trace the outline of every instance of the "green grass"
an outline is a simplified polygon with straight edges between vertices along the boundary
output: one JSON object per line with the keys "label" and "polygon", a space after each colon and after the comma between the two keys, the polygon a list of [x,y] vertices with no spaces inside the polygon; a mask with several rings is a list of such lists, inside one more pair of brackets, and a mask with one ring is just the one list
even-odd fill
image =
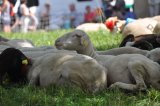
{"label": "green grass", "polygon": [[[69,87],[71,88],[52,86],[47,88],[33,87],[26,85],[25,86],[19,87],[12,87],[7,89],[5,88],[0,87],[0,106],[160,106],[160,91],[159,91],[152,89],[147,90],[147,92],[143,93],[144,92],[139,92],[135,94],[125,93],[121,91],[117,90],[109,91],[111,90],[106,90],[99,92],[95,94],[84,93],[80,88],[74,87]],[[36,32],[24,34],[20,33],[13,33],[9,34],[1,33],[4,37],[11,38],[11,39],[16,38],[26,38],[32,40],[35,44],[36,46],[49,45],[54,45],[54,42],[56,38],[72,30],[57,30],[59,31],[47,32]],[[121,40],[121,35],[112,35],[107,32],[103,31],[98,31],[100,32],[88,32],[92,41],[94,45],[97,50],[104,50],[113,48],[118,46]]]}

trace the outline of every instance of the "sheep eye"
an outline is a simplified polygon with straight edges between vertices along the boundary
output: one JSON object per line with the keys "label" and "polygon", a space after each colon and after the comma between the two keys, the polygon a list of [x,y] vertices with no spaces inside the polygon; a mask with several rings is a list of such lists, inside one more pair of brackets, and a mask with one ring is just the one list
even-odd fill
{"label": "sheep eye", "polygon": [[77,34],[75,36],[80,38],[82,36]]}

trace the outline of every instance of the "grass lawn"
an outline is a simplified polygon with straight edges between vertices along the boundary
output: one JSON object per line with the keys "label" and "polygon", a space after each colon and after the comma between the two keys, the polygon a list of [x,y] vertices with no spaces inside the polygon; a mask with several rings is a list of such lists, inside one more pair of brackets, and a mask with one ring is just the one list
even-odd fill
{"label": "grass lawn", "polygon": [[[101,92],[99,92],[93,95],[93,94],[84,93],[82,90],[76,87],[72,87],[68,88],[64,87],[51,86],[47,88],[34,87],[26,85],[25,86],[17,87],[13,87],[5,89],[0,86],[0,106],[160,106],[160,91],[159,91],[152,89],[147,90],[147,92],[139,92],[135,94],[127,93],[117,90],[109,91],[111,90],[105,90]],[[16,38],[22,38],[22,39],[26,38],[32,40],[36,46],[47,45],[54,45],[54,42],[56,38],[64,34],[65,33],[71,31],[69,30],[57,30],[59,31],[47,32],[36,32],[24,34],[20,33],[5,34],[1,32],[0,34],[4,36],[5,37],[13,39]],[[97,32],[88,32],[92,41],[94,45],[97,50],[104,50],[113,48],[118,46],[121,40],[121,35],[112,35],[107,32],[101,31]]]}

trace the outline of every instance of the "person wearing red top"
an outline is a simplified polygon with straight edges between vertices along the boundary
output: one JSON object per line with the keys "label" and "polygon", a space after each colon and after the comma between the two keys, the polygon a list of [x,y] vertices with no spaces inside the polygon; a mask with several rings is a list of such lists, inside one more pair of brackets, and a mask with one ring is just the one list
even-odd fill
{"label": "person wearing red top", "polygon": [[86,13],[84,15],[84,20],[85,24],[87,22],[94,22],[96,17],[95,13],[91,11],[91,7],[90,6],[86,6]]}

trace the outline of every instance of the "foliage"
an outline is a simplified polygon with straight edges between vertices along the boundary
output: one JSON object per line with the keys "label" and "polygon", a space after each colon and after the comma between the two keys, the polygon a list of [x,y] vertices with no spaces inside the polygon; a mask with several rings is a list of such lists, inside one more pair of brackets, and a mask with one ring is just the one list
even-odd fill
{"label": "foliage", "polygon": [[[95,94],[91,94],[83,92],[80,88],[74,87],[69,87],[71,88],[52,86],[47,88],[33,87],[26,85],[21,87],[16,87],[4,88],[0,86],[0,106],[160,106],[160,92],[156,90],[152,89],[147,90],[149,91],[144,92],[132,93],[128,93],[121,91],[117,90],[113,90],[111,91],[106,89],[106,90],[99,92]],[[35,44],[36,46],[49,45],[54,45],[54,40],[55,42],[56,38],[72,30],[57,30],[59,31],[45,32],[41,31],[24,34],[22,33],[11,33],[9,34],[1,33],[1,35],[10,39],[20,38],[24,39],[28,39],[32,40]],[[118,34],[112,35],[107,32],[103,31],[98,31],[100,32],[87,32],[89,35],[94,45],[97,50],[104,50],[113,48],[118,46],[122,38],[120,34]]]}

